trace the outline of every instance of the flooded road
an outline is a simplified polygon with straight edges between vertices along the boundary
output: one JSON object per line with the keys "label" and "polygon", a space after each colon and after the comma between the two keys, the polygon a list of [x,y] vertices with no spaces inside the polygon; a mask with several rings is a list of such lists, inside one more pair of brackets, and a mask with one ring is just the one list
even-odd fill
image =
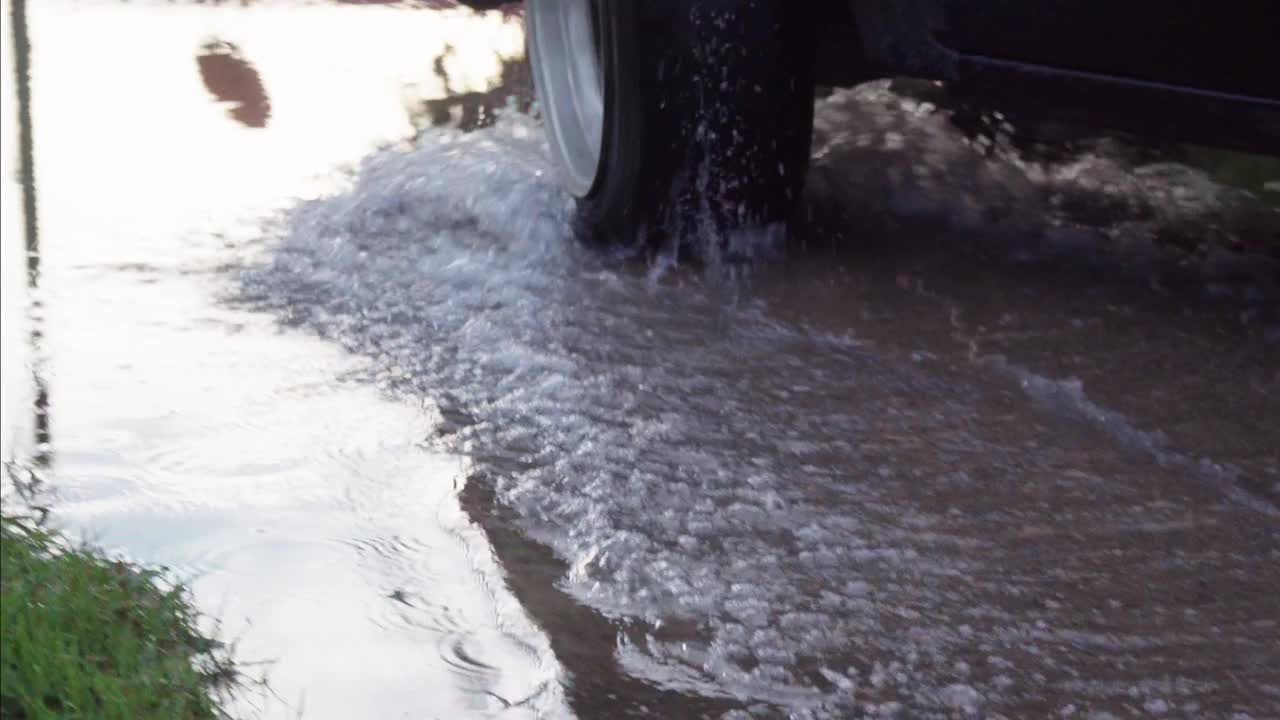
{"label": "flooded road", "polygon": [[[246,712],[303,717],[1280,717],[1280,298],[1276,211],[1179,164],[1128,160],[1103,147],[1044,164],[983,154],[930,101],[880,83],[820,99],[807,216],[787,248],[762,248],[755,267],[674,267],[591,249],[569,239],[570,204],[553,175],[537,118],[528,115],[520,19],[499,13],[265,2],[249,6],[56,1],[29,7],[34,186],[4,183],[4,452],[12,484],[32,484],[54,523],[135,559],[174,567],[246,661],[269,661],[270,694],[245,698]],[[16,115],[5,111],[5,168],[18,166]],[[39,232],[24,234],[22,204],[37,199]],[[24,240],[38,252],[38,273],[21,264]],[[6,64],[6,109],[18,90]]]}
{"label": "flooded road", "polygon": [[[320,338],[280,330],[273,317],[234,308],[222,300],[236,286],[236,270],[258,253],[276,213],[309,195],[342,186],[344,166],[414,133],[409,101],[444,94],[431,62],[455,35],[475,37],[453,53],[466,59],[452,81],[461,89],[484,89],[501,74],[502,58],[522,52],[520,26],[467,13],[411,14],[384,8],[300,7],[210,7],[162,4],[44,3],[29,6],[40,272],[31,291],[23,290],[21,212],[14,183],[5,185],[5,454],[44,481],[41,502],[54,508],[53,522],[137,560],[168,565],[191,584],[201,608],[221,622],[219,637],[236,645],[251,677],[268,676],[272,694],[245,693],[266,717],[480,717],[517,702],[525,716],[565,714],[550,646],[505,587],[484,535],[462,511],[454,491],[465,464],[459,456],[422,447],[434,425],[415,399],[389,398],[354,379],[368,364]],[[37,404],[24,363],[32,370],[45,398]],[[15,137],[6,100],[6,154]],[[33,403],[48,407],[33,420],[26,413]],[[47,444],[32,448],[37,424]]]}

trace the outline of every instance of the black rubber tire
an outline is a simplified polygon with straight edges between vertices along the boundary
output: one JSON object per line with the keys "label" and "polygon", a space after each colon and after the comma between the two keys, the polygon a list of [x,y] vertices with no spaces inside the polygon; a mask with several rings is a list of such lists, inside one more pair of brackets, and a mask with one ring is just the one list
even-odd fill
{"label": "black rubber tire", "polygon": [[594,185],[578,202],[578,233],[591,241],[664,244],[704,236],[709,228],[720,238],[737,229],[786,223],[802,191],[810,154],[814,104],[814,28],[807,2],[792,0],[597,0],[597,34],[602,63],[605,109],[600,165]]}

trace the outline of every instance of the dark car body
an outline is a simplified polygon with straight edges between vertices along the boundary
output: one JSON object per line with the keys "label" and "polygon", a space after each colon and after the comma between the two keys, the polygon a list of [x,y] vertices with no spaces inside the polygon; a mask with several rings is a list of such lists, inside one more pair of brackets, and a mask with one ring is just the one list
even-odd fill
{"label": "dark car body", "polygon": [[869,75],[906,75],[945,81],[951,90],[1028,110],[1152,136],[1280,154],[1280,6],[1261,0],[1218,0],[1214,2],[1132,0],[855,0],[848,3]]}
{"label": "dark car body", "polygon": [[[1270,0],[824,0],[796,0],[815,15],[819,39],[818,82],[832,86],[850,85],[877,77],[903,76],[943,81],[951,93],[1015,111],[1169,140],[1186,141],[1280,155],[1280,5]],[[481,10],[511,3],[494,0],[466,0],[462,3]],[[742,0],[748,10],[753,0]]]}

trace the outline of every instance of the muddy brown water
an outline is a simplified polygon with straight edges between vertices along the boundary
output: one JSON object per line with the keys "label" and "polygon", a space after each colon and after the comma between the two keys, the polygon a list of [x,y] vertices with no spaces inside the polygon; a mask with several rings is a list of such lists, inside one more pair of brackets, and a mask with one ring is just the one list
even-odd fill
{"label": "muddy brown water", "polygon": [[[253,6],[55,1],[27,7],[35,184],[4,183],[4,440],[6,506],[17,501],[13,479],[33,480],[53,523],[131,558],[172,567],[244,659],[267,662],[272,694],[247,696],[236,710],[271,717],[1181,717],[1280,718],[1280,320],[1274,210],[1179,164],[1129,158],[1105,143],[1044,164],[983,152],[922,97],[877,84],[820,99],[808,203],[786,247],[759,242],[754,265],[674,266],[587,248],[569,237],[570,204],[558,187],[529,100],[519,15],[419,8],[259,2]],[[10,9],[6,4],[4,163],[20,164]],[[36,199],[38,224],[24,225],[23,202]]]}

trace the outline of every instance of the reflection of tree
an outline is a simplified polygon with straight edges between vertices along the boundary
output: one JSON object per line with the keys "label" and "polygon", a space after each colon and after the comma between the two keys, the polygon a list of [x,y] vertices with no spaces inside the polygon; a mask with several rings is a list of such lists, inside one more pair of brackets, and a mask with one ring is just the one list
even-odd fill
{"label": "reflection of tree", "polygon": [[454,124],[465,132],[490,125],[496,120],[495,110],[505,106],[508,98],[516,98],[519,109],[527,109],[532,97],[531,77],[525,60],[501,60],[501,71],[497,85],[488,91],[455,93],[446,66],[446,60],[453,51],[452,46],[446,46],[445,51],[434,61],[434,72],[441,80],[446,94],[443,98],[424,101],[420,113],[414,113],[414,120],[424,115],[435,126]]}
{"label": "reflection of tree", "polygon": [[[346,5],[392,5],[413,8],[422,8],[436,10],[452,9],[462,6],[478,11],[497,9],[507,16],[515,16],[520,14],[522,7],[521,0],[330,0],[333,4]],[[168,0],[172,4],[183,2],[189,4],[219,6],[225,5],[248,6],[254,5],[257,0]],[[124,3],[130,0],[119,0]]]}
{"label": "reflection of tree", "polygon": [[38,233],[36,206],[33,129],[31,114],[30,67],[31,50],[26,19],[26,0],[12,0],[11,12],[18,108],[20,156],[20,183],[22,187],[24,232],[27,256],[28,285],[35,286],[38,282],[39,266]]}
{"label": "reflection of tree", "polygon": [[[465,6],[477,11],[484,11],[498,9],[506,16],[518,16],[522,10],[522,3],[518,1],[506,0],[419,0],[421,4],[431,8],[443,9],[460,5]],[[347,2],[360,2],[369,0],[339,0]]]}
{"label": "reflection of tree", "polygon": [[[33,126],[31,110],[31,48],[27,25],[25,0],[11,0],[11,24],[13,37],[15,81],[17,91],[20,156],[20,183],[22,192],[27,284],[29,290],[34,294],[40,283],[40,252],[35,173]],[[47,468],[52,462],[52,431],[49,417],[50,405],[50,394],[43,376],[40,346],[43,335],[43,313],[38,300],[33,300],[30,318],[31,327],[28,340],[32,357],[32,369],[35,394],[32,404],[34,431],[34,450],[32,461],[34,468]]]}
{"label": "reflection of tree", "polygon": [[238,47],[229,42],[215,40],[205,43],[196,59],[202,81],[207,89],[220,101],[234,103],[228,114],[244,125],[254,128],[264,128],[270,116],[270,101],[259,74],[250,62],[242,57]]}

